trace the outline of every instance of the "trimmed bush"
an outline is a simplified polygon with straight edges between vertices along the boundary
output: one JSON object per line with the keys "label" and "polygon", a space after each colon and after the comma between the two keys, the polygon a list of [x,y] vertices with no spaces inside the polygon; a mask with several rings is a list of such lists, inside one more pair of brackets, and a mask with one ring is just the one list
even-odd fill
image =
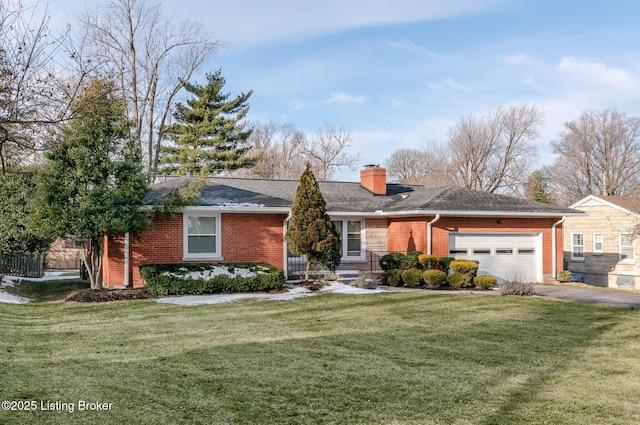
{"label": "trimmed bush", "polygon": [[449,269],[450,267],[450,263],[455,260],[453,257],[440,257],[439,260],[440,269],[446,273]]}
{"label": "trimmed bush", "polygon": [[421,254],[422,256],[422,251],[413,251],[411,252],[410,252],[405,255],[401,265],[405,270],[408,269],[417,268],[419,264],[419,260],[418,259]]}
{"label": "trimmed bush", "polygon": [[455,289],[457,289],[463,286],[463,284],[467,281],[467,277],[465,274],[457,272],[453,272],[447,276],[447,281],[450,286]]}
{"label": "trimmed bush", "polygon": [[265,291],[283,289],[285,281],[284,272],[268,264],[262,263],[239,263],[227,264],[223,263],[213,264],[187,263],[183,264],[166,264],[148,265],[140,267],[140,273],[146,283],[145,288],[151,293],[157,295],[182,295],[189,294],[194,295],[227,292],[246,292]]}
{"label": "trimmed bush", "polygon": [[385,272],[385,282],[390,286],[400,286],[402,283],[402,271],[398,269],[390,269]]}
{"label": "trimmed bush", "polygon": [[497,279],[494,277],[486,275],[479,275],[481,276],[476,276],[473,280],[474,285],[478,288],[481,289],[489,289],[495,287],[497,284]]}
{"label": "trimmed bush", "polygon": [[526,283],[518,282],[507,282],[501,285],[501,295],[529,296],[534,295],[535,292],[532,285]]}
{"label": "trimmed bush", "polygon": [[402,272],[402,279],[405,286],[411,288],[420,286],[421,282],[422,275],[422,271],[415,268],[411,268],[406,270]]}
{"label": "trimmed bush", "polygon": [[425,270],[422,275],[422,278],[426,284],[427,287],[431,289],[436,289],[443,285],[446,281],[447,277],[446,273],[440,270],[436,270],[430,269],[432,270]]}
{"label": "trimmed bush", "polygon": [[384,255],[380,258],[379,263],[382,270],[386,272],[386,271],[394,269],[398,269],[404,263],[405,254],[398,252],[393,252]]}
{"label": "trimmed bush", "polygon": [[439,266],[439,262],[438,257],[432,255],[426,254],[422,254],[418,256],[418,261],[420,265],[423,270],[428,270],[437,269]]}
{"label": "trimmed bush", "polygon": [[478,268],[478,264],[470,260],[460,259],[450,262],[450,268],[453,272],[462,273],[465,277],[465,281],[462,286],[471,286],[472,279],[474,278],[477,272]]}

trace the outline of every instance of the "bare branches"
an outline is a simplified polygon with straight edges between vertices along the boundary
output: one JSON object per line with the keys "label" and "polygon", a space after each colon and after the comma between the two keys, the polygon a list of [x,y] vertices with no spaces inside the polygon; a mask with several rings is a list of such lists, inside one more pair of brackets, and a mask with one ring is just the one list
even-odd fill
{"label": "bare branches", "polygon": [[390,157],[386,159],[384,164],[391,181],[404,184],[421,184],[427,187],[438,187],[453,184],[452,180],[448,173],[448,157],[443,146],[438,145],[432,142],[423,148],[419,149],[405,148],[399,149],[392,153]]}
{"label": "bare branches", "polygon": [[451,156],[451,166],[457,184],[463,187],[491,192],[509,189],[514,190],[521,185],[536,155],[535,147],[529,142],[538,136],[538,128],[543,122],[543,117],[536,107],[523,104],[514,106],[498,108],[479,118],[471,116],[461,119],[450,132],[448,145]]}
{"label": "bare branches", "polygon": [[[42,16],[36,14],[35,7],[29,8],[24,7],[19,3],[0,4],[0,162],[4,174],[6,167],[16,165],[35,153],[46,144],[46,140],[54,125],[68,119],[70,106],[82,76],[69,71],[65,62],[64,45],[67,38],[67,32],[55,37],[49,30],[49,20],[46,10]],[[66,59],[75,60],[71,57]]]}
{"label": "bare branches", "polygon": [[318,180],[324,181],[329,180],[333,177],[334,172],[343,167],[347,167],[353,170],[358,159],[358,155],[351,155],[346,150],[351,146],[353,139],[351,133],[342,127],[337,129],[326,122],[323,127],[317,130],[312,139],[311,143],[304,146],[304,152],[316,173]]}
{"label": "bare branches", "polygon": [[628,116],[613,109],[608,109],[603,111],[586,110],[578,120],[565,123],[565,131],[560,134],[561,139],[553,142],[554,152],[559,155],[552,168],[556,188],[565,203],[571,203],[591,194],[615,196],[639,196],[640,152],[640,117]]}
{"label": "bare branches", "polygon": [[89,34],[88,41],[91,46],[91,55],[99,62],[101,67],[116,77],[127,103],[127,115],[134,124],[134,135],[146,157],[146,166],[150,179],[157,173],[159,147],[177,96],[185,82],[189,80],[207,58],[214,54],[221,45],[208,34],[199,23],[183,22],[176,25],[164,16],[160,4],[149,5],[145,0],[111,0],[101,13],[85,14],[81,19]]}

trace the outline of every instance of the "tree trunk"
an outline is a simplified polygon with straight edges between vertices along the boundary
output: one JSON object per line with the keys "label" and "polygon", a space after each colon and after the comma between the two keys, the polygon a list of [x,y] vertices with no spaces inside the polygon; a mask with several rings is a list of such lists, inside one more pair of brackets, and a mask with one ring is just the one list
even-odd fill
{"label": "tree trunk", "polygon": [[309,282],[310,268],[311,264],[311,260],[309,258],[306,263],[305,274],[305,282]]}
{"label": "tree trunk", "polygon": [[102,264],[102,239],[98,238],[92,238],[89,242],[89,246],[84,248],[82,252],[82,260],[87,270],[89,278],[91,289],[101,289],[103,285],[102,284],[101,270]]}

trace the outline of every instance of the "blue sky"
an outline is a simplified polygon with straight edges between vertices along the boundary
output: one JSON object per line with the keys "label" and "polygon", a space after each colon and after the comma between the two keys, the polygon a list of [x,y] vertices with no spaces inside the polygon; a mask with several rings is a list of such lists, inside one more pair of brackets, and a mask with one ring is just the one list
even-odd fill
{"label": "blue sky", "polygon": [[[501,105],[525,102],[536,104],[544,114],[546,123],[537,142],[540,166],[554,160],[550,142],[557,139],[565,121],[577,119],[583,110],[613,108],[631,115],[640,115],[640,25],[640,2],[629,0],[384,0],[325,0],[321,1],[281,0],[166,0],[162,2],[168,15],[200,21],[225,47],[204,66],[198,81],[203,82],[205,73],[221,68],[231,94],[252,90],[250,120],[294,123],[301,130],[312,133],[326,122],[351,131],[354,141],[351,152],[360,156],[359,164],[382,163],[395,150],[402,147],[420,147],[429,141],[446,142],[449,128],[459,119],[470,114],[482,114]],[[97,0],[57,0],[48,6],[55,26],[65,21],[72,11],[95,6]],[[338,180],[357,181],[359,172],[344,169],[334,177]]]}

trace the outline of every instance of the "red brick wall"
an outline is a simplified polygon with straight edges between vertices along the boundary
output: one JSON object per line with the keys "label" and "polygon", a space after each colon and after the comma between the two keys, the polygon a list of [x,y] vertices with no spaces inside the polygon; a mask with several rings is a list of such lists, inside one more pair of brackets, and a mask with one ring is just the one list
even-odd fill
{"label": "red brick wall", "polygon": [[406,252],[418,250],[427,253],[426,238],[427,240],[427,224],[433,217],[413,217],[411,218],[390,218],[388,225],[388,250],[391,252],[395,251],[402,252]]}
{"label": "red brick wall", "polygon": [[[268,263],[282,269],[284,264],[283,241],[283,222],[287,215],[279,214],[221,214],[221,252],[224,262],[252,261]],[[135,288],[145,285],[139,273],[139,267],[146,264],[169,263],[183,263],[183,218],[181,213],[174,217],[161,220],[154,220],[152,226],[143,232],[138,239],[130,239],[130,278]],[[124,286],[124,236],[108,237],[105,243],[105,255],[103,267],[103,279],[105,286],[116,287]]]}
{"label": "red brick wall", "polygon": [[[552,256],[552,225],[560,219],[554,218],[490,218],[444,217],[433,225],[432,232],[432,254],[438,256],[448,256],[448,248],[449,232],[523,232],[542,233],[543,259],[543,274],[551,274],[553,261]],[[556,229],[556,239],[557,251],[556,262],[558,270],[562,270],[562,233],[560,225]]]}

